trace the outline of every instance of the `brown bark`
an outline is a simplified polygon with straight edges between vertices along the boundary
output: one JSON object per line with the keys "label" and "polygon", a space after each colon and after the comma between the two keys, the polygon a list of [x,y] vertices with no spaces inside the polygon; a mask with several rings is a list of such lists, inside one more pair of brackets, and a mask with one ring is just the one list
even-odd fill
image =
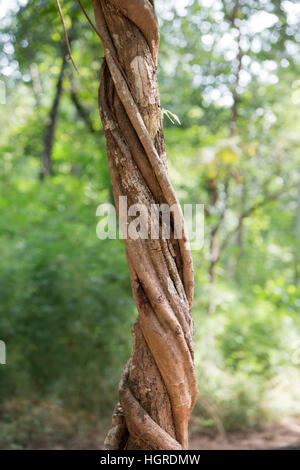
{"label": "brown bark", "polygon": [[[188,449],[188,421],[197,396],[197,388],[193,363],[193,323],[191,315],[193,292],[193,271],[191,255],[185,230],[181,240],[175,239],[173,225],[171,240],[159,239],[125,239],[125,245],[134,296],[139,314],[133,329],[133,349],[119,384],[119,400],[113,415],[113,426],[107,436],[105,444],[108,449]],[[128,205],[139,203],[145,206],[144,218],[150,220],[150,204],[167,204],[174,207],[177,216],[182,220],[182,211],[168,176],[158,86],[156,76],[159,34],[153,0],[93,0],[93,4],[97,27],[105,53],[105,59],[102,69],[99,97],[100,112],[107,143],[108,160],[115,202],[118,210],[119,196],[128,196]]]}

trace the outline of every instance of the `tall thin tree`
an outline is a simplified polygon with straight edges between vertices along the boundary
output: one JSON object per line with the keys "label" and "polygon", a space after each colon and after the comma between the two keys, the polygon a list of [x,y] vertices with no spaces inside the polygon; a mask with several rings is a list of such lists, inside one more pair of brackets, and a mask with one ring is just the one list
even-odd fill
{"label": "tall thin tree", "polygon": [[41,179],[43,179],[48,176],[52,174],[52,151],[54,143],[55,131],[59,109],[60,102],[63,91],[63,83],[65,70],[67,66],[66,51],[64,46],[62,49],[62,59],[60,71],[57,80],[53,102],[47,119],[45,130],[43,151],[42,154],[42,167],[40,175]]}
{"label": "tall thin tree", "polygon": [[139,315],[132,329],[133,341],[132,353],[122,375],[119,387],[119,401],[113,413],[113,426],[107,436],[105,443],[108,449],[188,449],[188,421],[197,396],[197,388],[193,360],[193,324],[191,313],[194,286],[192,260],[185,228],[181,239],[177,239],[174,234],[175,218],[184,224],[180,205],[168,177],[165,145],[162,124],[162,114],[156,75],[159,41],[158,23],[153,0],[92,0],[97,28],[105,53],[105,58],[102,69],[99,96],[100,112],[107,143],[108,160],[115,202],[119,212],[119,196],[127,196],[128,205],[139,203],[145,207],[144,218],[151,220],[151,205],[165,204],[173,208],[171,240],[163,239],[161,232],[158,239],[125,239],[125,245],[133,292]]}

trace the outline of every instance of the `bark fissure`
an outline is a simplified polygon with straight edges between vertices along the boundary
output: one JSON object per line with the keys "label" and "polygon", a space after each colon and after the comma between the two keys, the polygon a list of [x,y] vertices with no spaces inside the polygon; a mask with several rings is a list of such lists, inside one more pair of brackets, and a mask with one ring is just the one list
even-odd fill
{"label": "bark fissure", "polygon": [[132,354],[123,373],[119,386],[120,403],[116,406],[113,416],[113,426],[107,436],[105,444],[108,449],[188,449],[188,421],[197,396],[197,388],[193,363],[193,324],[191,313],[193,294],[193,267],[187,234],[184,228],[181,239],[175,239],[175,219],[181,221],[184,226],[182,211],[168,175],[159,96],[156,74],[159,39],[158,24],[153,2],[146,0],[121,1],[117,0],[93,0],[96,23],[105,53],[105,59],[102,70],[99,97],[100,112],[107,143],[108,160],[115,202],[118,211],[119,196],[127,196],[128,205],[139,203],[145,208],[142,217],[151,224],[151,205],[168,204],[174,211],[171,221],[172,227],[170,240],[164,240],[161,234],[162,220],[160,216],[158,229],[160,235],[158,239],[125,239],[125,246],[134,297],[139,314],[132,331],[133,339]]}

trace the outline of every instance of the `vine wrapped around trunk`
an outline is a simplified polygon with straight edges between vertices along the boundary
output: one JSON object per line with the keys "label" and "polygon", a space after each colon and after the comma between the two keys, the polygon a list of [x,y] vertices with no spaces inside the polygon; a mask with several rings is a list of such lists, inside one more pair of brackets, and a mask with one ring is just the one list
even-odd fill
{"label": "vine wrapped around trunk", "polygon": [[166,155],[162,124],[162,118],[156,74],[159,39],[158,24],[153,0],[93,0],[96,23],[105,53],[99,93],[100,112],[107,143],[107,153],[115,202],[119,212],[119,196],[127,196],[128,205],[143,204],[145,220],[151,220],[151,205],[166,204],[173,209],[171,236],[169,240],[163,238],[160,231],[159,239],[124,239],[133,292],[139,315],[133,327],[133,349],[129,360],[122,375],[119,387],[119,400],[113,414],[113,426],[107,436],[105,443],[107,449],[179,449],[188,449],[188,421],[197,396],[197,388],[193,363],[193,324],[191,313],[193,294],[193,265],[188,241],[184,227],[181,239],[176,239],[174,232],[175,218],[184,224],[180,206],[168,176]]}

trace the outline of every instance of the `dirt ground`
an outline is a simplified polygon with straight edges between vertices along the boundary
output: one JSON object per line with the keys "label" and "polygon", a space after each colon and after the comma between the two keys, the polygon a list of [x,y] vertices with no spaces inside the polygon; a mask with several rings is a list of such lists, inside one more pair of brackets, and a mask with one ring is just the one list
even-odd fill
{"label": "dirt ground", "polygon": [[265,428],[259,431],[251,432],[247,432],[232,433],[228,434],[225,440],[220,437],[210,438],[204,435],[193,433],[190,439],[190,449],[197,450],[248,450],[277,449],[289,447],[300,450],[300,420],[291,419],[285,421],[280,424],[266,426]]}
{"label": "dirt ground", "polygon": [[[300,450],[300,417],[286,419],[279,424],[275,424],[265,425],[261,430],[242,432],[228,433],[225,440],[218,436],[212,437],[203,433],[192,432],[190,436],[190,450],[261,450],[284,449]],[[105,436],[103,432],[103,428],[99,429],[91,429],[89,433],[74,439],[68,446],[64,447],[57,446],[55,449],[93,449],[95,450],[104,449],[103,443]]]}

